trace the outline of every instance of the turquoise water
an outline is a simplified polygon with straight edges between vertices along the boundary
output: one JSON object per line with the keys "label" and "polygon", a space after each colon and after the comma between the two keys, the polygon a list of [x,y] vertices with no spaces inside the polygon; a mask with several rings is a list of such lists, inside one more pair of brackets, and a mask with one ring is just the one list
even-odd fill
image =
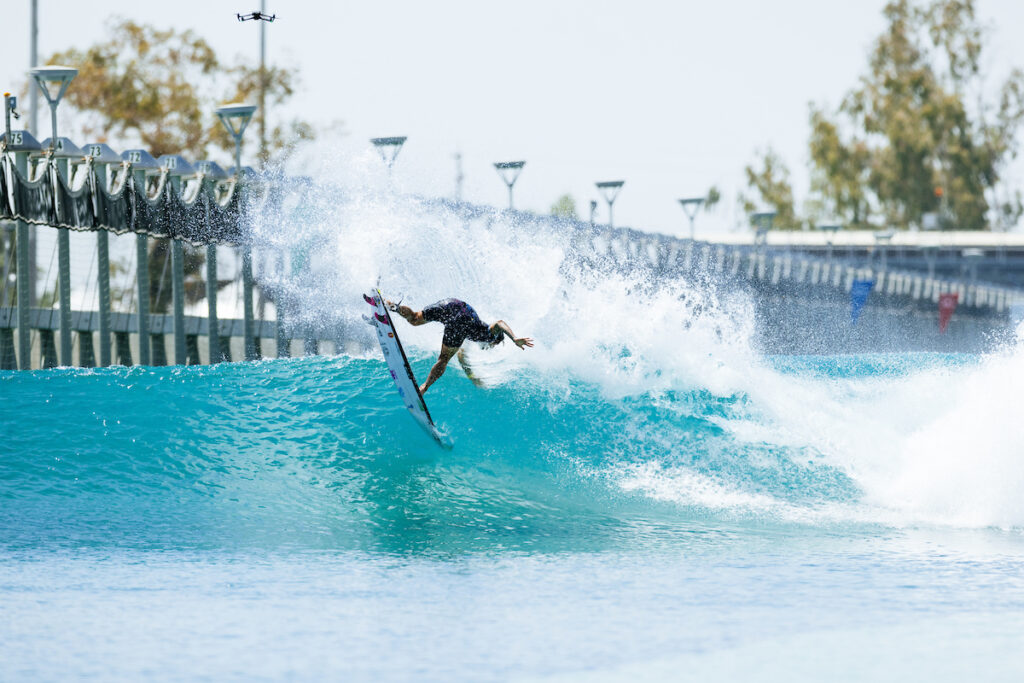
{"label": "turquoise water", "polygon": [[[1012,404],[1023,366],[1015,351],[991,357],[919,355],[772,358],[728,357],[698,349],[697,360],[672,363],[639,345],[597,345],[587,359],[564,359],[554,344],[482,366],[491,386],[480,391],[453,367],[426,397],[454,449],[444,452],[416,427],[397,400],[381,358],[374,354],[181,368],[123,368],[0,373],[0,624],[0,680],[342,679],[347,680],[1020,680],[1024,672],[1024,526],[1022,428]],[[424,376],[433,358],[413,343],[415,372]]]}

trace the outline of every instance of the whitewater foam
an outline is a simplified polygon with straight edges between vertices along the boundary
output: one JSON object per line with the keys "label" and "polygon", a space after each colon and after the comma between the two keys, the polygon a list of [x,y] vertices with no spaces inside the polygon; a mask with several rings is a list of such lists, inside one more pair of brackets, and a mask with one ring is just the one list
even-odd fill
{"label": "whitewater foam", "polygon": [[[741,292],[724,290],[706,278],[657,277],[649,267],[615,268],[606,260],[587,258],[587,231],[564,221],[402,195],[378,176],[346,169],[341,176],[360,179],[340,193],[326,186],[318,188],[319,202],[302,208],[301,221],[267,215],[256,232],[310,251],[310,269],[288,277],[284,287],[301,301],[311,320],[331,320],[372,349],[369,332],[361,323],[361,293],[379,281],[384,292],[416,308],[452,295],[469,301],[486,320],[505,319],[518,334],[535,338],[536,348],[523,352],[508,345],[491,352],[468,349],[474,363],[487,375],[487,384],[545,393],[550,405],[579,399],[578,383],[593,387],[622,414],[637,445],[618,443],[622,458],[608,469],[624,490],[692,506],[805,519],[826,517],[886,523],[1018,527],[1024,525],[1024,507],[1018,496],[1024,477],[1016,452],[1024,434],[1011,409],[1024,369],[1019,349],[977,361],[895,356],[874,361],[884,372],[862,371],[856,359],[833,359],[811,368],[786,368],[755,352],[753,303]],[[713,476],[676,461],[692,435],[670,418],[656,430],[635,428],[648,404],[660,403],[665,416],[695,414],[726,435],[727,444],[755,470],[766,466],[756,460],[770,449],[769,468],[811,472],[808,487],[817,492],[822,470],[845,482],[834,489],[838,500],[800,500],[800,487],[767,493],[754,483]],[[400,330],[407,348],[421,358],[437,352],[441,330],[430,325]],[[721,415],[694,409],[692,401],[730,401],[734,408]],[[851,488],[858,492],[858,505],[846,500]],[[291,225],[294,233],[281,237],[281,224]]]}

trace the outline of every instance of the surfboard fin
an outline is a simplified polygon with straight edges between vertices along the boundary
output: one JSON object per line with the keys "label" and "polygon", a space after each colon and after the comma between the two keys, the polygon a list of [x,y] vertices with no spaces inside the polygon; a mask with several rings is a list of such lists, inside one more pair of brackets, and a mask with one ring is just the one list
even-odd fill
{"label": "surfboard fin", "polygon": [[364,301],[368,304],[372,306],[376,306],[377,304],[375,298],[369,295],[365,294],[363,294]]}
{"label": "surfboard fin", "polygon": [[364,315],[361,315],[362,319],[369,325],[373,327],[376,327],[376,323],[373,319],[368,316]]}

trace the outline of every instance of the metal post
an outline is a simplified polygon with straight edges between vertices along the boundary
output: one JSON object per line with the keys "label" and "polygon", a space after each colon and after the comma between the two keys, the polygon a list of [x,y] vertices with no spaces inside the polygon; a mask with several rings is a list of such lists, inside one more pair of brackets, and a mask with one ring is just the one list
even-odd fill
{"label": "metal post", "polygon": [[[60,364],[69,367],[73,365],[72,350],[71,312],[70,254],[69,233],[68,228],[57,228],[58,246],[58,275],[59,309],[60,351]],[[67,176],[68,163],[67,159],[57,159],[58,171]],[[56,114],[55,107],[51,107],[55,127]]]}
{"label": "metal post", "polygon": [[[246,360],[257,360],[254,336],[252,277],[252,265],[251,246],[243,243],[242,248],[243,308],[243,329],[244,355]],[[235,160],[236,182],[242,183],[240,154],[241,146],[241,134],[235,138],[236,148]],[[244,204],[245,196],[244,192],[242,198]]]}
{"label": "metal post", "polygon": [[258,359],[255,342],[254,333],[253,306],[253,287],[251,246],[243,243],[242,250],[243,303],[245,356],[246,360],[254,360]]}
{"label": "metal post", "polygon": [[[286,331],[286,324],[287,316],[285,310],[286,306],[284,301],[285,297],[283,285],[279,285],[276,290],[274,300],[277,320],[276,331],[277,358],[286,358],[290,357],[290,341],[287,336]],[[277,263],[280,283],[284,281],[285,266],[283,253],[279,253]]]}
{"label": "metal post", "polygon": [[150,289],[148,267],[148,237],[144,235],[137,235],[136,241],[137,263],[137,298],[138,302],[137,311],[139,355],[139,365],[151,365],[150,312]]}
{"label": "metal post", "polygon": [[503,180],[507,185],[509,193],[509,210],[514,210],[513,195],[513,186],[521,173],[526,161],[514,161],[512,162],[496,162],[494,166]]}
{"label": "metal post", "polygon": [[706,200],[702,197],[691,197],[678,200],[689,220],[690,230],[690,237],[691,243],[695,238],[695,219],[700,209],[704,204]]}
{"label": "metal post", "polygon": [[[185,298],[184,287],[184,257],[182,241],[173,237],[169,242],[171,262],[172,308],[174,347],[174,365],[187,365],[187,347],[185,330],[184,309]],[[181,192],[181,181],[180,176],[169,174],[168,180],[174,193],[180,196]]]}
{"label": "metal post", "polygon": [[[218,279],[217,274],[217,244],[209,244],[206,248],[206,268],[208,315],[208,339],[209,363],[214,364],[221,361],[220,341],[217,308]],[[208,216],[209,210],[208,203],[206,210]]]}
{"label": "metal post", "polygon": [[[69,231],[65,228],[58,228],[58,273],[60,348],[60,362],[65,366],[71,366],[73,362],[72,356],[70,282],[70,260]],[[59,92],[55,93],[48,90],[45,93],[50,109],[51,117],[51,133],[50,154],[60,147],[57,124],[57,107],[71,81],[77,73],[76,69],[59,65],[32,69],[32,77],[37,83],[60,84]],[[58,158],[55,170],[68,178],[68,158]],[[52,161],[52,155],[47,161]]]}
{"label": "metal post", "polygon": [[98,230],[97,235],[97,255],[99,306],[100,358],[101,368],[111,365],[111,309],[110,286],[109,243],[107,230]]}
{"label": "metal post", "polygon": [[[25,241],[29,256],[25,271],[32,274],[31,280],[27,283],[30,306],[35,306],[37,299],[37,284],[35,276],[37,271],[38,253],[37,227],[33,225],[26,228],[27,234]],[[33,136],[37,136],[41,139],[38,128],[38,113],[39,85],[32,77],[29,81],[29,115],[28,128]],[[30,70],[38,67],[38,0],[31,0],[30,58]]]}
{"label": "metal post", "polygon": [[[139,365],[151,365],[150,307],[150,288],[148,268],[148,236],[140,234],[136,236],[137,292],[137,317],[139,356]],[[146,194],[145,171],[137,171],[133,173],[132,181],[137,189],[141,186],[141,193]]]}
{"label": "metal post", "polygon": [[174,341],[175,365],[187,365],[187,349],[185,335],[184,302],[184,261],[183,246],[180,240],[172,238],[171,243],[172,292],[174,335]]}
{"label": "metal post", "polygon": [[[220,106],[217,110],[217,114],[235,141],[235,192],[242,192],[241,201],[244,207],[246,198],[242,181],[241,154],[241,142],[243,133],[256,108],[251,105],[232,104]],[[252,302],[252,268],[251,245],[243,244],[241,249],[242,253],[243,299],[243,317],[244,353],[247,360],[254,360],[258,357],[254,332]]]}
{"label": "metal post", "polygon": [[609,210],[609,228],[614,228],[613,217],[613,205],[625,181],[606,181],[596,183],[597,188],[608,204]]}
{"label": "metal post", "polygon": [[[35,69],[38,65],[38,0],[31,0],[31,7],[30,52],[30,70]],[[29,116],[29,126],[30,132],[34,135],[39,135],[38,126],[38,102],[39,94],[38,85],[33,78],[29,83],[29,101],[30,105]]]}
{"label": "metal post", "polygon": [[[19,220],[16,224],[17,298],[18,316],[18,343],[19,365],[20,369],[25,370],[31,369],[31,351],[29,314],[31,303],[31,293],[34,288],[34,273],[30,266],[29,229],[28,224]],[[23,176],[27,177],[28,171],[27,152],[16,152],[14,155],[16,168]]]}
{"label": "metal post", "polygon": [[[260,72],[259,103],[258,105],[260,113],[260,144],[259,155],[260,169],[264,168],[267,160],[266,137],[266,110],[265,105],[266,75],[265,64],[266,42],[265,34],[266,24],[265,20],[259,22],[260,30]],[[260,9],[262,15],[266,15],[266,4],[265,0],[261,0]]]}

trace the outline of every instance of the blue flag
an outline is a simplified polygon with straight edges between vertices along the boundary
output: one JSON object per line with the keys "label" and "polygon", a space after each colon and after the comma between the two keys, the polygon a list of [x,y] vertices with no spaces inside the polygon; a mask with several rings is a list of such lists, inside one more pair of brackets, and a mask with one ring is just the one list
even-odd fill
{"label": "blue flag", "polygon": [[862,309],[874,284],[874,280],[854,280],[850,291],[851,309],[851,324],[856,324]]}

